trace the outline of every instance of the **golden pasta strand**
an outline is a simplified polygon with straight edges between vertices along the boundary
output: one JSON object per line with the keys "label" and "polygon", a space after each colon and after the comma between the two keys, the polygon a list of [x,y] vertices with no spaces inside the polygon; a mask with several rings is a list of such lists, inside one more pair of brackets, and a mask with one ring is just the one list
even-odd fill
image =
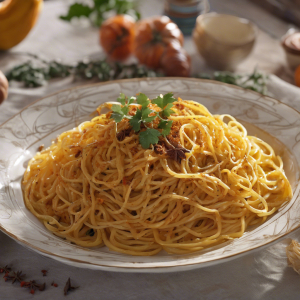
{"label": "golden pasta strand", "polygon": [[[72,130],[62,133],[50,147],[36,154],[29,163],[23,179],[24,200],[28,209],[45,224],[46,228],[57,235],[81,246],[92,247],[105,245],[111,250],[132,255],[154,255],[162,250],[177,254],[193,252],[242,236],[249,226],[262,223],[285,202],[291,199],[292,195],[291,187],[285,175],[281,158],[277,156],[271,146],[256,137],[248,136],[245,127],[229,115],[211,115],[205,107],[198,103],[179,99],[172,108],[174,112],[169,118],[173,123],[170,135],[160,139],[161,145],[168,142],[171,146],[177,143],[186,150],[185,159],[174,159],[165,152],[161,153],[153,146],[149,149],[143,149],[139,143],[138,134],[132,130],[124,139],[118,139],[117,133],[130,129],[129,121],[125,119],[116,124],[109,114],[102,114]],[[110,104],[106,103],[97,108],[99,113],[102,108],[111,108]],[[134,112],[134,104],[130,109]]]}

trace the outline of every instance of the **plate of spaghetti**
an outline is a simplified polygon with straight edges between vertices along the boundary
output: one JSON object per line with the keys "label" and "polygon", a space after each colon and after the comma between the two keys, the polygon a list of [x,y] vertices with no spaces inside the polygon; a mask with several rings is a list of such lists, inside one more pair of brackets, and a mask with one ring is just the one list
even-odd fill
{"label": "plate of spaghetti", "polygon": [[1,126],[0,173],[0,229],[20,243],[42,254],[68,264],[95,269],[130,272],[166,272],[191,269],[224,261],[275,242],[300,226],[299,172],[300,148],[298,138],[300,131],[300,115],[296,110],[274,99],[243,89],[207,80],[175,78],[154,78],[122,80],[75,88],[59,92],[33,103]]}

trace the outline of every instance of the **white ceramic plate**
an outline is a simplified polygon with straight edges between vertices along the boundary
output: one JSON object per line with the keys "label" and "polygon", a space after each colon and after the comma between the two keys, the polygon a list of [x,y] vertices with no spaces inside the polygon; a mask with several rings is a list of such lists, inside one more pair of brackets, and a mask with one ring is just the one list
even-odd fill
{"label": "white ceramic plate", "polygon": [[[292,108],[274,99],[262,96],[256,93],[225,84],[204,80],[176,78],[154,78],[152,79],[141,79],[123,80],[74,88],[56,93],[38,101],[27,107],[0,127],[0,226],[1,230],[22,244],[42,254],[68,264],[95,269],[130,272],[162,272],[186,270],[224,261],[251,250],[269,244],[300,226],[299,168],[300,160],[300,114]],[[60,133],[76,126],[85,120],[91,119],[89,116],[101,102],[115,100],[121,91],[130,96],[142,91],[151,98],[161,93],[171,92],[184,99],[199,101],[203,104],[214,114],[231,114],[244,123],[250,134],[255,134],[270,143],[283,158],[286,173],[292,185],[294,196],[292,200],[267,220],[264,224],[245,233],[243,237],[206,250],[191,254],[181,255],[171,255],[163,253],[150,257],[136,257],[109,251],[106,247],[89,249],[74,245],[51,234],[44,227],[24,206],[20,184],[21,180],[29,159],[34,155],[41,144],[50,145],[51,141]]]}

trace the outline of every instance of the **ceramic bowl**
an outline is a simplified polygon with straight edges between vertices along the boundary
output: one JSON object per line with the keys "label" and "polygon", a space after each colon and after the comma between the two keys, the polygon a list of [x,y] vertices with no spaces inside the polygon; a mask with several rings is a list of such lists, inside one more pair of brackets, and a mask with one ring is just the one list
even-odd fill
{"label": "ceramic bowl", "polygon": [[289,66],[292,70],[295,70],[300,64],[300,32],[295,30],[296,29],[291,29],[282,37],[281,42],[281,44],[284,50],[286,57],[287,62]]}
{"label": "ceramic bowl", "polygon": [[255,25],[249,21],[245,19],[230,15],[211,13],[200,15],[197,19],[195,28],[193,32],[193,39],[198,51],[208,65],[218,70],[234,70],[236,66],[240,63],[251,53],[256,39],[257,29]]}

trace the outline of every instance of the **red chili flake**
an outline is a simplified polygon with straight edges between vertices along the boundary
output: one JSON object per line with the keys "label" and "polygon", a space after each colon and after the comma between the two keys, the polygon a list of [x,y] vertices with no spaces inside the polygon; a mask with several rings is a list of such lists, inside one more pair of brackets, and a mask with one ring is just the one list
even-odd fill
{"label": "red chili flake", "polygon": [[43,276],[47,276],[47,272],[49,271],[45,270],[41,270],[41,271],[43,274]]}
{"label": "red chili flake", "polygon": [[53,281],[51,284],[51,286],[58,287],[58,284]]}
{"label": "red chili flake", "polygon": [[104,202],[104,199],[100,198],[95,199],[101,204]]}
{"label": "red chili flake", "polygon": [[31,294],[34,294],[35,292],[34,288],[33,290],[32,288],[30,291]]}
{"label": "red chili flake", "polygon": [[3,273],[9,273],[11,270],[10,266],[9,268],[8,265],[7,265],[4,267],[0,268],[0,273],[1,273],[5,272]]}
{"label": "red chili flake", "polygon": [[130,185],[131,181],[132,180],[127,179],[129,178],[123,177],[122,184],[125,185]]}

